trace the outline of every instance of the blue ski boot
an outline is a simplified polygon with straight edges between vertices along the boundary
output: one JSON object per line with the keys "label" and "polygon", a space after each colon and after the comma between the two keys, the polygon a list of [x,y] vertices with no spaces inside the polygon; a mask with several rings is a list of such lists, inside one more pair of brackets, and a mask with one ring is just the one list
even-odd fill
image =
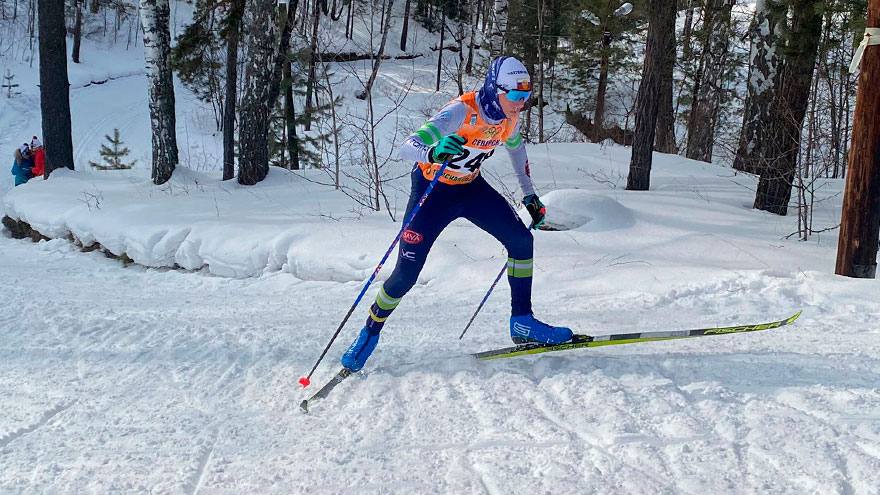
{"label": "blue ski boot", "polygon": [[532,314],[525,315],[513,316],[510,319],[510,333],[512,341],[516,344],[536,343],[551,344],[560,344],[571,340],[573,333],[571,329],[564,327],[555,327],[537,320]]}
{"label": "blue ski boot", "polygon": [[377,330],[372,331],[365,327],[361,329],[358,337],[351,345],[341,358],[341,362],[342,366],[354,372],[361,370],[378,343],[380,332]]}

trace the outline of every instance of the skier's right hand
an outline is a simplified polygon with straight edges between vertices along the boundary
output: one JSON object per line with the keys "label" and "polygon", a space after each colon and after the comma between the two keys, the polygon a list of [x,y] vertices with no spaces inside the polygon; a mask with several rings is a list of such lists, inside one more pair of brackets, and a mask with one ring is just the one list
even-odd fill
{"label": "skier's right hand", "polygon": [[531,194],[523,197],[523,203],[533,220],[531,227],[536,228],[540,226],[544,223],[546,212],[546,208],[539,198],[537,194]]}
{"label": "skier's right hand", "polygon": [[428,157],[431,163],[442,163],[443,161],[450,160],[460,155],[464,154],[464,150],[463,146],[466,142],[465,138],[456,134],[451,134],[441,138],[436,144],[429,149]]}

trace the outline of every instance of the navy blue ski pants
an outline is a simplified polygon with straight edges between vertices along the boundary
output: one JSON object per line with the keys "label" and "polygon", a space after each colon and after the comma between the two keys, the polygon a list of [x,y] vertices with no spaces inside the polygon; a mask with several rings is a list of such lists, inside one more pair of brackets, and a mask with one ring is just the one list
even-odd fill
{"label": "navy blue ski pants", "polygon": [[[415,284],[433,243],[450,222],[458,218],[465,218],[500,241],[508,252],[508,278],[511,288],[511,308],[513,316],[531,313],[531,299],[533,243],[533,236],[504,197],[491,187],[480,175],[471,183],[460,185],[450,185],[438,182],[401,238],[396,266],[370,310],[367,326],[377,332],[401,299]],[[416,167],[411,175],[412,187],[404,221],[408,217],[430,183]]]}

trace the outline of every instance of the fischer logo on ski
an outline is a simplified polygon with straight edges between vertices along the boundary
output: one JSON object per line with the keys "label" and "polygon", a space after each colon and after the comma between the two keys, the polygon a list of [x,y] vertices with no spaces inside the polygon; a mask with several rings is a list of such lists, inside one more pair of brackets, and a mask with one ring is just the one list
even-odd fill
{"label": "fischer logo on ski", "polygon": [[575,335],[571,341],[555,345],[532,343],[471,354],[478,359],[482,360],[506,358],[527,355],[568,350],[580,348],[605,346],[699,337],[703,336],[735,334],[766,330],[780,327],[792,324],[801,315],[800,311],[786,319],[767,323],[675,331],[665,331],[634,333],[616,334],[596,336]]}

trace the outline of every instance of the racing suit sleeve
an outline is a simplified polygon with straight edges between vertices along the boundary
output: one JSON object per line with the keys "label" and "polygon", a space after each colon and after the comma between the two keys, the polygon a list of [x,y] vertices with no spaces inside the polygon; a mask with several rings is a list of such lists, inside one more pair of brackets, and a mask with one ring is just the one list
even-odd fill
{"label": "racing suit sleeve", "polygon": [[527,196],[531,194],[535,194],[534,186],[530,176],[529,162],[524,142],[520,133],[520,124],[518,121],[510,138],[505,141],[505,146],[507,149],[513,169],[517,177],[523,196]]}
{"label": "racing suit sleeve", "polygon": [[402,160],[422,162],[429,162],[428,154],[430,147],[437,143],[442,137],[455,133],[462,125],[468,113],[468,108],[463,102],[453,101],[444,107],[404,141],[399,150],[398,155]]}

